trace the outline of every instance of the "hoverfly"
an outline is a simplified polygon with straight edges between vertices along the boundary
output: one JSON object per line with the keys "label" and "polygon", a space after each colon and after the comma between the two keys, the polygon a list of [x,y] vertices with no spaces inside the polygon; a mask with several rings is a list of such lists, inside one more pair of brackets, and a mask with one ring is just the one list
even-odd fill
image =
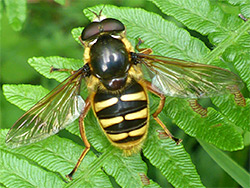
{"label": "hoverfly", "polygon": [[[234,93],[236,98],[243,98],[242,100],[238,100],[240,105],[244,105],[244,99],[239,90],[243,85],[241,79],[236,75],[229,71],[215,66],[207,65],[154,55],[150,49],[139,49],[140,40],[136,48],[140,53],[136,53],[133,47],[127,39],[125,35],[126,30],[124,25],[121,21],[111,18],[101,18],[101,10],[99,15],[95,14],[98,18],[86,26],[83,30],[79,39],[85,48],[84,55],[84,66],[78,70],[72,72],[72,75],[67,78],[17,120],[8,133],[6,139],[7,145],[14,147],[25,145],[39,141],[57,133],[79,117],[79,126],[82,139],[86,147],[82,153],[75,167],[67,176],[71,179],[84,157],[90,149],[90,144],[87,139],[83,122],[86,115],[91,107],[92,108],[101,128],[111,143],[113,145],[121,149],[128,155],[140,151],[142,145],[147,136],[149,124],[149,101],[147,92],[151,92],[161,98],[157,110],[153,113],[153,117],[164,130],[167,135],[177,143],[181,141],[173,137],[164,124],[158,117],[164,106],[165,100],[165,96],[182,97],[191,99],[190,106],[204,117],[207,111],[197,103],[195,99],[220,95],[228,91]],[[84,101],[80,95],[80,89],[83,81],[85,82],[89,95]],[[147,69],[152,77],[150,81],[145,79],[143,70]],[[50,71],[66,71],[65,69],[53,68]]]}

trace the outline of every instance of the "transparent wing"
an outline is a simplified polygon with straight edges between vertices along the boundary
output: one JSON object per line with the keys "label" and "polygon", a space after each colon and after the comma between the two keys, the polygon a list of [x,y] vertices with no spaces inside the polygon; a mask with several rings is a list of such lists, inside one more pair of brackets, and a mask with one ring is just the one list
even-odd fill
{"label": "transparent wing", "polygon": [[23,145],[25,145],[39,141],[48,137],[51,135],[55,134],[60,130],[64,128],[78,118],[85,105],[84,101],[79,94],[80,90],[82,77],[85,72],[80,68],[77,72],[69,77],[60,84],[47,95],[43,98],[23,115],[18,119],[8,133],[6,139],[6,143],[11,147],[17,147]]}
{"label": "transparent wing", "polygon": [[162,91],[165,95],[169,96],[187,98],[196,98],[209,97],[216,96],[224,94],[229,91],[234,91],[237,89],[241,89],[244,85],[241,79],[235,74],[225,69],[214,66],[185,61],[177,59],[159,56],[142,54],[138,53],[137,56],[139,62],[142,62],[150,73],[150,75],[153,75],[151,82],[153,86],[155,86]]}

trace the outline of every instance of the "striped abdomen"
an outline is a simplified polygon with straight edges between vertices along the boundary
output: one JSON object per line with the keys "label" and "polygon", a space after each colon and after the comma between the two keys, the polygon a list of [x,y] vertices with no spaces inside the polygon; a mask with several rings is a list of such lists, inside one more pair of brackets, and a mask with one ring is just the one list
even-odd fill
{"label": "striped abdomen", "polygon": [[95,94],[93,107],[100,124],[111,142],[122,149],[127,150],[134,149],[141,144],[146,136],[149,116],[148,113],[148,104],[147,95],[142,87],[138,82],[134,82],[122,91],[124,92],[114,94],[109,92],[99,91]]}

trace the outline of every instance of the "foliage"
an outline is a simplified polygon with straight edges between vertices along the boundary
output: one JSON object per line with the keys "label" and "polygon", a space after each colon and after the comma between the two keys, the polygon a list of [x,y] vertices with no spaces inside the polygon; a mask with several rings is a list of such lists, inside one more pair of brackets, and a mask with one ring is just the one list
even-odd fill
{"label": "foliage", "polygon": [[[232,67],[239,75],[246,84],[245,95],[249,98],[250,82],[249,76],[250,72],[250,38],[248,32],[250,28],[250,22],[244,22],[236,15],[225,13],[218,3],[205,0],[200,1],[184,0],[179,1],[169,0],[152,0],[165,14],[173,16],[190,29],[198,32],[203,35],[208,35],[209,41],[215,47],[212,51],[200,40],[191,36],[187,31],[164,19],[158,15],[141,9],[117,7],[106,5],[103,11],[103,15],[121,20],[126,25],[128,39],[134,44],[140,38],[145,41],[143,46],[152,48],[155,54],[220,66],[224,68]],[[50,185],[61,187],[110,187],[117,184],[123,187],[160,187],[151,178],[150,185],[142,185],[141,174],[147,175],[147,165],[139,153],[126,158],[119,149],[113,147],[101,131],[92,111],[85,118],[85,124],[88,139],[96,151],[90,151],[79,168],[72,182],[66,183],[65,175],[73,168],[84,147],[73,141],[55,135],[43,141],[27,146],[15,149],[10,149],[5,146],[4,141],[8,130],[0,130],[0,155],[2,163],[0,169],[0,182],[7,187],[14,187],[18,186],[29,187],[33,186],[40,187],[51,187]],[[201,140],[212,144],[221,149],[228,151],[234,151],[244,148],[242,133],[238,130],[249,131],[250,125],[250,99],[246,98],[246,107],[236,106],[232,95],[211,98],[214,107],[208,107],[208,117],[202,118],[192,110],[185,99],[167,97],[165,108],[159,117],[163,120],[169,118],[187,134]],[[157,167],[166,179],[175,187],[204,187],[190,157],[182,145],[176,145],[172,140],[159,137],[160,126],[151,119],[149,134],[142,151],[143,155],[148,159],[153,166]],[[28,109],[49,91],[42,87],[22,84],[24,85],[4,85],[3,89],[5,97],[12,103],[24,110]],[[70,74],[56,72],[49,74],[50,66],[76,69],[82,66],[80,59],[57,57],[36,57],[29,59],[28,63],[43,76],[61,81]],[[79,137],[77,122],[66,128],[70,133]],[[150,95],[150,105],[152,113],[158,101],[155,96]],[[237,2],[228,0],[228,2],[241,7],[248,6],[246,1]],[[77,40],[82,28],[76,28],[72,30],[73,37]],[[86,8],[83,13],[91,20],[94,15]],[[99,12],[103,5],[99,5],[89,9],[95,12]],[[242,180],[241,186],[246,185],[246,180]],[[114,179],[115,183],[110,182],[111,175]],[[221,156],[221,161],[227,157]],[[84,98],[88,95],[85,91]],[[11,181],[15,177],[17,181]],[[233,178],[238,178],[232,175]]]}
{"label": "foliage", "polygon": [[226,171],[243,187],[249,187],[249,184],[250,174],[248,173],[241,167],[231,159],[224,153],[213,146],[207,144],[202,141],[199,141],[202,146],[217,163]]}
{"label": "foliage", "polygon": [[[26,18],[27,0],[17,0],[19,1],[13,0],[4,0],[4,2],[6,9],[7,14],[9,21],[9,22],[14,30],[18,31],[21,30],[23,24]],[[54,1],[60,4],[63,5],[65,4],[65,0],[56,0]]]}

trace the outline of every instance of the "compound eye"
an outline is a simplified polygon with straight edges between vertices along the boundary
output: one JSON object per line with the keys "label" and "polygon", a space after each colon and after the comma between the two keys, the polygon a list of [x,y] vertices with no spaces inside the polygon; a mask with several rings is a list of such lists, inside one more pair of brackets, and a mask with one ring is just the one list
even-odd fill
{"label": "compound eye", "polygon": [[100,24],[99,22],[93,22],[91,23],[84,28],[81,34],[81,38],[84,42],[85,41],[93,37],[94,36],[98,35],[100,32],[100,28],[99,30]]}
{"label": "compound eye", "polygon": [[108,19],[104,19],[101,23],[102,27],[104,32],[120,32],[125,30],[125,25],[124,27],[123,23],[118,20],[111,18],[106,18]]}

